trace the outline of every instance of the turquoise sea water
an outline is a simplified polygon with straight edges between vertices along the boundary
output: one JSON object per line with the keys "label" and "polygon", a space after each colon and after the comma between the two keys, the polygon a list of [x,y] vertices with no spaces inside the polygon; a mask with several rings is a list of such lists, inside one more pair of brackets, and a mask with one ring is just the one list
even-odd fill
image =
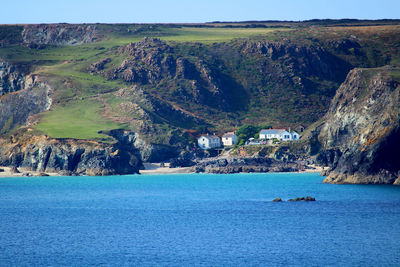
{"label": "turquoise sea water", "polygon": [[[99,177],[0,178],[0,266],[219,266],[400,266],[400,187],[390,186],[342,185],[328,185],[322,183],[323,178],[316,174],[243,174],[227,175],[182,174],[178,175],[156,175]],[[315,197],[317,202],[288,202],[276,203],[270,201],[279,196],[286,199],[308,195]]]}

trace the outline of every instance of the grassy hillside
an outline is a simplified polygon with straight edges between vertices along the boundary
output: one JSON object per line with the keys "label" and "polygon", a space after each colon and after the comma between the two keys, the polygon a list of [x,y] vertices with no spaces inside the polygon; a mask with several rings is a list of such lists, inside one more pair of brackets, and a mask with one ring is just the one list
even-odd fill
{"label": "grassy hillside", "polygon": [[[204,128],[221,132],[233,129],[244,124],[267,124],[275,126],[294,126],[301,123],[308,125],[318,120],[325,112],[330,100],[350,69],[356,67],[377,67],[389,64],[400,65],[400,28],[396,21],[382,22],[366,27],[364,22],[353,21],[338,23],[307,22],[302,24],[290,23],[221,23],[182,25],[132,25],[126,24],[96,25],[100,38],[93,43],[70,46],[55,46],[43,45],[37,49],[22,45],[18,33],[23,26],[0,26],[0,35],[3,40],[0,50],[0,58],[14,64],[28,66],[31,72],[37,74],[54,88],[52,110],[40,114],[35,129],[49,136],[60,138],[94,139],[107,141],[100,131],[123,128],[141,132],[151,138],[158,134],[169,138],[159,138],[158,142],[171,142],[171,138],[178,132]],[[123,50],[128,44],[140,42],[145,37],[160,38],[162,43],[146,41],[131,54]],[[100,70],[90,71],[91,65],[105,59],[110,59]],[[127,69],[134,73],[132,77],[126,78]],[[120,93],[123,88],[130,89]]]}

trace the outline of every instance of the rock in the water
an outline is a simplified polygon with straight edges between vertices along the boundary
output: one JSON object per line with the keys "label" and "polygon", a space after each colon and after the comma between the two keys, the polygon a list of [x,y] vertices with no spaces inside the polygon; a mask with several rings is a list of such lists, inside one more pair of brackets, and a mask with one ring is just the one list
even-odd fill
{"label": "rock in the water", "polygon": [[304,201],[316,201],[316,199],[312,197],[308,196],[306,197],[300,197],[293,199],[292,199],[287,200],[291,202]]}
{"label": "rock in the water", "polygon": [[282,202],[282,201],[281,197],[279,197],[272,200],[274,202]]}

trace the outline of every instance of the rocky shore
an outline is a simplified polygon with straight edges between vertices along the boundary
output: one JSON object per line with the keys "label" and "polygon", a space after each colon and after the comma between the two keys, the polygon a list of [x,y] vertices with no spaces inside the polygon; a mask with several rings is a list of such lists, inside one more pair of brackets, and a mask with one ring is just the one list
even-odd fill
{"label": "rocky shore", "polygon": [[254,173],[277,172],[304,172],[312,170],[317,171],[320,170],[316,168],[308,165],[301,161],[284,161],[278,160],[271,158],[242,158],[229,157],[225,158],[216,158],[206,159],[199,161],[196,165],[192,167],[193,172],[198,173],[230,174],[235,173]]}

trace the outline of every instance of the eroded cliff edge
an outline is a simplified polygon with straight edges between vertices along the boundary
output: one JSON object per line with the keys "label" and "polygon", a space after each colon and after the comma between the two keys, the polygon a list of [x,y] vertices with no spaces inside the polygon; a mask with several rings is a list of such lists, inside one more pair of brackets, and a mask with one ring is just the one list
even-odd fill
{"label": "eroded cliff edge", "polygon": [[328,183],[345,184],[400,184],[400,158],[397,153],[400,149],[400,94],[399,77],[400,71],[398,67],[387,66],[376,69],[354,69],[348,75],[345,81],[340,87],[332,101],[326,117],[326,121],[320,132],[319,139],[324,148],[318,156],[319,161],[330,166],[330,171],[324,182]]}
{"label": "eroded cliff edge", "polygon": [[135,134],[127,131],[119,130],[113,130],[107,134],[115,138],[116,142],[112,145],[94,141],[69,139],[57,139],[44,136],[26,136],[17,140],[8,140],[0,137],[0,165],[4,166],[23,167],[33,171],[40,172],[58,173],[62,175],[90,175],[94,176],[111,175],[130,174],[139,173],[139,169],[143,167],[139,152],[133,145],[135,138]]}

